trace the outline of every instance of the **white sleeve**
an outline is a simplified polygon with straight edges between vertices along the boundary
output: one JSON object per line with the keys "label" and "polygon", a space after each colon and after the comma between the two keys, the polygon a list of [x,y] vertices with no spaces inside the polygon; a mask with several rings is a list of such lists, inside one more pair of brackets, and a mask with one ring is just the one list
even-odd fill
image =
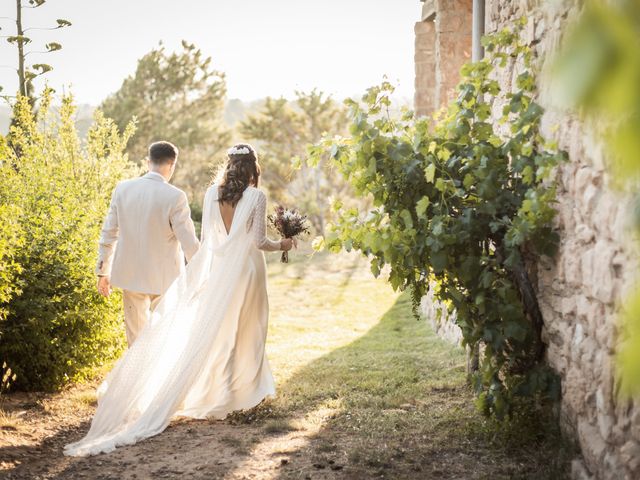
{"label": "white sleeve", "polygon": [[281,246],[280,242],[269,239],[266,235],[266,196],[261,191],[258,200],[258,201],[250,218],[250,228],[253,228],[254,241],[257,248],[266,251],[277,251],[281,250]]}
{"label": "white sleeve", "polygon": [[211,218],[210,220],[211,212],[211,202],[214,201],[210,198],[215,194],[214,188],[218,187],[209,187],[206,192],[203,203],[202,211],[201,230],[201,234],[200,243],[204,244],[205,237],[205,233],[208,232],[211,227]]}

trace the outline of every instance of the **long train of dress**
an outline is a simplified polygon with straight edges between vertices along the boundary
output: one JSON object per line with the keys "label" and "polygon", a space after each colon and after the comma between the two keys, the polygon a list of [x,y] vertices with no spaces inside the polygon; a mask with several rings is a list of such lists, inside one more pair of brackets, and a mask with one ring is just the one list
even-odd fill
{"label": "long train of dress", "polygon": [[217,188],[214,184],[206,193],[203,212],[203,244],[183,273],[166,292],[137,340],[118,361],[98,390],[98,406],[89,431],[84,438],[65,447],[64,455],[83,456],[112,451],[118,446],[130,444],[159,433],[177,416],[220,418],[235,410],[253,407],[266,397],[275,394],[275,385],[265,353],[268,313],[268,302],[266,288],[266,269],[263,250],[276,250],[280,246],[265,237],[265,219],[266,199],[262,191],[248,186],[236,207],[230,232],[226,231],[217,202]]}

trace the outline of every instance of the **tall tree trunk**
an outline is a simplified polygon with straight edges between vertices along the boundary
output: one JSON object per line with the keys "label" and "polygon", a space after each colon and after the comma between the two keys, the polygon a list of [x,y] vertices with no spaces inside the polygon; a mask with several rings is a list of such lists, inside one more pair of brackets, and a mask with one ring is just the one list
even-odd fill
{"label": "tall tree trunk", "polygon": [[25,73],[25,67],[24,44],[23,40],[24,32],[22,22],[22,0],[16,0],[16,6],[17,10],[16,17],[16,23],[18,40],[17,44],[18,48],[18,65],[19,87],[19,92],[23,97],[28,95],[27,83]]}
{"label": "tall tree trunk", "polygon": [[542,331],[544,323],[542,314],[539,305],[535,289],[529,277],[524,261],[521,258],[511,270],[513,279],[519,289],[526,314],[534,329],[534,336],[531,354],[530,363],[535,363],[541,360],[544,356],[545,346],[542,340]]}

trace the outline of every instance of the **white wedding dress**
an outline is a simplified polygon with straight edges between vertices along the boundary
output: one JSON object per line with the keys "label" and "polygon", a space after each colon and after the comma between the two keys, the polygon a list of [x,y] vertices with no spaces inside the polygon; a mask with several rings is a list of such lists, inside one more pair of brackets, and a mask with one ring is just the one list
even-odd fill
{"label": "white wedding dress", "polygon": [[192,259],[185,271],[166,292],[137,340],[118,361],[98,390],[98,406],[88,434],[79,441],[65,446],[64,454],[74,456],[83,456],[112,451],[118,446],[131,444],[162,432],[174,417],[183,416],[195,418],[223,418],[232,411],[251,408],[275,393],[275,385],[265,353],[268,316],[268,303],[266,287],[266,266],[262,250],[279,250],[280,244],[266,238],[266,197],[260,190],[248,186],[236,207],[230,231],[226,231],[217,200],[218,188],[214,184],[206,193],[203,211],[203,241],[199,251]]}

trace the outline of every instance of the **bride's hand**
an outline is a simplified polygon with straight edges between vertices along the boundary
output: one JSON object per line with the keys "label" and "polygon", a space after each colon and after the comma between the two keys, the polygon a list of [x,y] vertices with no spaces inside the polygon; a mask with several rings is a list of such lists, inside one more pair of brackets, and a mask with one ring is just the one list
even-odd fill
{"label": "bride's hand", "polygon": [[287,251],[291,250],[294,244],[294,243],[293,239],[289,238],[285,238],[280,241],[280,249],[283,251]]}

